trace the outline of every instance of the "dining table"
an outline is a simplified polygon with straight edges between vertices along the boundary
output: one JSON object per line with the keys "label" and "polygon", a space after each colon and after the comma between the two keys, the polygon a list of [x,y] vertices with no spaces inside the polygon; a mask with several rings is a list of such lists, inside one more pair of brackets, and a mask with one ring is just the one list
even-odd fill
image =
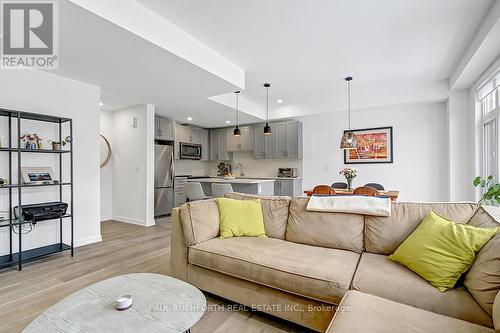
{"label": "dining table", "polygon": [[[397,201],[399,195],[399,191],[397,190],[388,190],[386,191],[379,191],[380,195],[390,197],[393,202]],[[338,195],[353,195],[353,190],[341,189],[334,189],[337,196]],[[307,196],[311,196],[313,194],[313,190],[311,189],[309,190],[305,190],[304,192]]]}

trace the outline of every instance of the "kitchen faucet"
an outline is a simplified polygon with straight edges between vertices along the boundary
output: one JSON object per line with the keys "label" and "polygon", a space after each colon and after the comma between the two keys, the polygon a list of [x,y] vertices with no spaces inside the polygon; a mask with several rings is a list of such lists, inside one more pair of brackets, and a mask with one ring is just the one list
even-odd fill
{"label": "kitchen faucet", "polygon": [[240,173],[240,177],[243,177],[244,175],[244,171],[242,163],[237,163],[235,168],[238,169],[239,167]]}

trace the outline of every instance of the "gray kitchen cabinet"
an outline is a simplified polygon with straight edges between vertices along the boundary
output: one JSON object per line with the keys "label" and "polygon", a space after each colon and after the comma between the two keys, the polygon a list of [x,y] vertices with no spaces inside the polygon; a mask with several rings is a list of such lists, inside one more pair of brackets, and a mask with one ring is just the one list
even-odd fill
{"label": "gray kitchen cabinet", "polygon": [[167,118],[156,116],[155,119],[155,139],[164,140],[174,140],[174,130],[175,122]]}
{"label": "gray kitchen cabinet", "polygon": [[241,135],[240,137],[234,137],[232,128],[227,128],[226,130],[228,146],[227,147],[227,151],[231,152],[240,151],[250,151],[254,150],[254,132],[253,127],[249,126],[240,127]]}
{"label": "gray kitchen cabinet", "polygon": [[185,193],[185,185],[187,181],[188,177],[175,177],[174,180],[174,205],[175,207],[179,207],[183,205],[187,201],[187,197]]}
{"label": "gray kitchen cabinet", "polygon": [[290,120],[288,121],[277,122],[272,124],[273,128],[274,146],[275,151],[274,154],[274,158],[283,159],[302,159],[302,123],[294,120]]}
{"label": "gray kitchen cabinet", "polygon": [[286,123],[284,122],[277,122],[272,124],[271,123],[272,129],[272,135],[274,139],[274,157],[279,159],[283,159],[287,157],[286,153],[287,148]]}
{"label": "gray kitchen cabinet", "polygon": [[275,195],[283,196],[298,197],[302,195],[302,178],[284,178],[282,179],[277,179],[275,182]]}
{"label": "gray kitchen cabinet", "polygon": [[273,135],[264,135],[263,132],[264,124],[254,125],[254,159],[267,159],[274,158],[274,144]]}
{"label": "gray kitchen cabinet", "polygon": [[202,146],[202,161],[208,161],[209,159],[209,131],[205,129],[199,128],[199,134],[200,140],[199,142]]}
{"label": "gray kitchen cabinet", "polygon": [[210,160],[212,161],[229,160],[228,147],[228,128],[222,128],[220,129],[212,129],[209,131],[210,143]]}

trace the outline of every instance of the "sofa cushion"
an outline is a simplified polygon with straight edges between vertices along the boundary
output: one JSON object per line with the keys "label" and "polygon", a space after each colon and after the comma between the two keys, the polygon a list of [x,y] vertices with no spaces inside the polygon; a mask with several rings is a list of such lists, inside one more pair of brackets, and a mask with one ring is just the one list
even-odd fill
{"label": "sofa cushion", "polygon": [[306,210],[309,198],[293,198],[290,204],[290,210],[286,234],[286,240],[298,243],[354,251],[360,253],[363,251],[363,239],[364,215],[341,213],[336,213],[314,212]]}
{"label": "sofa cushion", "polygon": [[364,333],[368,332],[373,333],[442,333],[446,332],[461,333],[494,333],[493,329],[488,328],[464,321],[416,308],[375,296],[355,291],[349,291],[342,301],[327,332],[330,333]]}
{"label": "sofa cushion", "polygon": [[233,199],[244,200],[261,199],[262,211],[264,219],[264,223],[266,234],[269,237],[283,239],[285,238],[285,234],[289,211],[289,205],[292,198],[285,196],[268,196],[248,194],[238,193],[227,193],[225,197]]}
{"label": "sofa cushion", "polygon": [[345,293],[349,289],[360,255],[354,252],[304,245],[273,238],[260,238],[236,237],[225,239],[213,239],[190,247],[188,257],[189,263],[230,275],[236,277],[306,297],[334,304],[338,304]]}
{"label": "sofa cushion", "polygon": [[266,237],[264,226],[261,203],[259,199],[253,200],[239,200],[227,198],[216,198],[216,201],[219,208],[220,228],[220,238],[241,237]]}
{"label": "sofa cushion", "polygon": [[419,276],[406,268],[392,261],[388,260],[387,256],[367,253],[363,253],[354,278],[353,280],[352,289],[378,296],[398,302],[433,312],[479,324],[485,326],[492,327],[492,319],[481,307],[464,287],[452,289],[445,292],[440,292],[430,284]]}
{"label": "sofa cushion", "polygon": [[391,209],[391,217],[385,217],[366,216],[365,225],[365,244],[366,252],[388,255],[394,253],[401,243],[409,236],[425,217],[433,210],[438,214],[449,220],[459,223],[468,223],[471,218],[478,209],[478,205],[473,203],[393,203]]}
{"label": "sofa cushion", "polygon": [[187,203],[182,206],[180,212],[181,223],[186,243],[189,246],[217,237],[219,234],[219,210],[217,205],[215,199],[210,199],[208,200],[202,200]]}
{"label": "sofa cushion", "polygon": [[[488,314],[492,315],[492,308],[494,300],[500,289],[500,234],[498,234],[487,243],[476,256],[476,259],[465,276],[464,285],[476,300]],[[472,218],[468,224],[485,228],[498,227],[500,225],[495,218],[495,209],[499,214],[500,208],[488,208],[488,212],[481,206],[478,211]]]}
{"label": "sofa cushion", "polygon": [[500,232],[500,228],[481,228],[466,224],[455,223],[446,219],[431,211],[418,226],[398,248],[394,254],[390,255],[389,259],[405,266],[429,282],[441,292],[453,288],[461,276],[468,270],[475,260],[476,255],[491,238]]}

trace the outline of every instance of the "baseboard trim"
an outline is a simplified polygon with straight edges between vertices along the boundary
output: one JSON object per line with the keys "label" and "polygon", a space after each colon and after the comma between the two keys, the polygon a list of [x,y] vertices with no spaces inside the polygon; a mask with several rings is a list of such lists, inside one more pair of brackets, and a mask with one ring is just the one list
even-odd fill
{"label": "baseboard trim", "polygon": [[105,221],[113,219],[112,218],[112,216],[110,215],[108,216],[102,216],[100,219],[101,222]]}
{"label": "baseboard trim", "polygon": [[102,240],[102,238],[100,234],[99,235],[93,236],[88,237],[75,240],[74,245],[76,247],[78,247],[94,243],[101,242]]}
{"label": "baseboard trim", "polygon": [[111,219],[115,221],[127,223],[141,226],[146,227],[148,227],[153,225],[155,224],[147,224],[145,220],[141,220],[129,218],[128,217],[118,216],[114,215]]}

